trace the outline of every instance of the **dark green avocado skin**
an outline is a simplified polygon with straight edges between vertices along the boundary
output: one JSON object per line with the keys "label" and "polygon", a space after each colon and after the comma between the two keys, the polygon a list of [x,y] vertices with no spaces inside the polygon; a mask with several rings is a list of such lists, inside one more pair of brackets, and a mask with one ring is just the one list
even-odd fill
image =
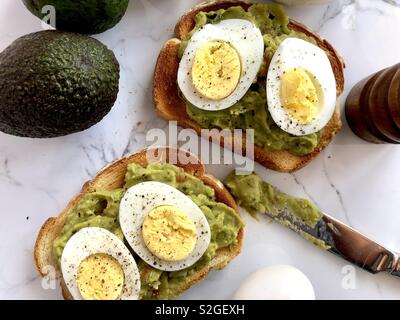
{"label": "dark green avocado skin", "polygon": [[51,5],[55,7],[56,11],[56,28],[60,30],[88,34],[96,34],[101,33],[115,26],[121,20],[125,13],[129,4],[129,0],[45,0],[23,0],[26,7],[36,16],[42,19],[48,14],[46,13],[42,13],[42,8],[46,5]]}
{"label": "dark green avocado skin", "polygon": [[47,138],[61,136],[87,129],[101,120],[110,110],[114,104],[119,90],[119,64],[115,57],[114,53],[99,41],[83,35],[57,31],[42,31],[24,36],[18,39],[0,54],[0,131],[17,136],[37,138]]}

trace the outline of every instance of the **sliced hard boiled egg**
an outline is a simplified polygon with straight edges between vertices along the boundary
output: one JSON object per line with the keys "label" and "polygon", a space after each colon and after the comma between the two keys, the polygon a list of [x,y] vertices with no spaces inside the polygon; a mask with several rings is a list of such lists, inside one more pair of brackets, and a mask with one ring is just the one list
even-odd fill
{"label": "sliced hard boiled egg", "polygon": [[165,271],[177,271],[191,266],[201,258],[209,246],[211,238],[210,226],[205,216],[199,207],[186,195],[169,185],[153,181],[148,181],[137,184],[128,189],[121,201],[119,216],[121,228],[128,243],[138,256],[148,264],[157,269]]}
{"label": "sliced hard boiled egg", "polygon": [[241,74],[241,60],[239,54],[231,45],[226,42],[218,41],[210,41],[201,47],[196,54],[192,69],[192,82],[197,91],[206,98],[213,100],[220,100],[225,98],[231,94],[236,88],[240,80]]}
{"label": "sliced hard boiled egg", "polygon": [[306,135],[317,132],[326,126],[334,113],[336,102],[336,82],[333,70],[327,55],[324,51],[315,45],[303,40],[295,38],[287,38],[281,44],[274,55],[270,64],[267,77],[267,98],[268,108],[271,115],[276,124],[283,130],[296,136]]}
{"label": "sliced hard boiled egg", "polygon": [[201,109],[213,111],[225,109],[231,107],[244,96],[256,78],[263,61],[264,49],[264,44],[261,32],[253,23],[242,19],[227,19],[215,24],[208,24],[204,26],[192,36],[180,62],[178,73],[178,85],[185,98],[192,104]]}
{"label": "sliced hard boiled egg", "polygon": [[287,265],[274,265],[258,270],[249,276],[236,291],[232,299],[235,300],[315,300],[315,293],[312,284],[305,274],[293,266]]}
{"label": "sliced hard boiled egg", "polygon": [[125,280],[123,268],[117,260],[111,256],[104,253],[96,253],[89,256],[80,263],[76,279],[79,291],[85,300],[117,300],[121,294]]}
{"label": "sliced hard boiled egg", "polygon": [[163,260],[176,262],[186,259],[194,250],[197,240],[197,232],[195,224],[186,213],[176,206],[168,205],[162,205],[156,207],[150,211],[144,220],[142,230],[143,239],[147,247],[154,255]]}
{"label": "sliced hard boiled egg", "polygon": [[74,300],[135,300],[139,298],[140,289],[141,285],[140,276],[136,263],[131,253],[122,241],[112,233],[105,229],[94,227],[88,227],[80,230],[70,238],[65,247],[61,259],[61,269],[64,280]]}

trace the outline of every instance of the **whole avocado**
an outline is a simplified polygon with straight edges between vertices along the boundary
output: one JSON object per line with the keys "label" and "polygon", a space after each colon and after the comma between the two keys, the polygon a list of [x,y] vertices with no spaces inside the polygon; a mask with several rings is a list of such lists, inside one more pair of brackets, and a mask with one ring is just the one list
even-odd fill
{"label": "whole avocado", "polygon": [[110,111],[116,100],[119,88],[119,64],[111,50],[97,40],[83,35],[57,31],[41,31],[21,37],[14,42],[0,54],[0,131],[13,135],[26,137],[41,138],[47,138],[65,135],[87,129],[98,122]]}
{"label": "whole avocado", "polygon": [[74,0],[23,0],[26,7],[36,16],[42,19],[48,14],[46,13],[42,13],[42,8],[47,5],[55,6],[56,12],[56,29],[64,31],[68,31],[86,34],[96,34],[101,33],[113,27],[121,20],[125,13],[129,4],[129,0],[82,0],[78,1]]}

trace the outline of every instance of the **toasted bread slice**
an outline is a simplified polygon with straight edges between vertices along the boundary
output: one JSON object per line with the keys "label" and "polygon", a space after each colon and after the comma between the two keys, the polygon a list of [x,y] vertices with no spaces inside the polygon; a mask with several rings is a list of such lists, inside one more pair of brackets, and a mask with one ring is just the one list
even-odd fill
{"label": "toasted bread slice", "polygon": [[[200,136],[201,126],[190,118],[186,111],[186,103],[180,98],[177,82],[177,74],[180,60],[178,56],[178,50],[181,42],[193,28],[195,24],[194,17],[201,11],[207,12],[234,6],[241,6],[246,10],[252,3],[242,1],[232,0],[223,0],[203,3],[193,8],[182,16],[175,28],[175,34],[177,38],[170,39],[161,50],[155,67],[153,98],[158,113],[163,119],[177,121],[181,127],[194,129]],[[342,125],[340,115],[339,103],[337,103],[336,109],[330,121],[325,128],[322,136],[318,145],[312,153],[304,156],[296,156],[287,151],[281,151],[255,146],[254,151],[254,160],[271,169],[282,172],[293,172],[305,166],[321,152],[332,140],[336,133],[340,130]],[[344,89],[344,79],[343,70],[345,66],[343,60],[332,46],[318,35],[300,23],[290,20],[289,28],[296,31],[301,32],[315,39],[319,47],[323,48],[327,53],[335,75],[337,86],[337,96],[339,97]],[[233,149],[234,144],[242,146],[242,154],[245,155],[245,143],[242,141],[226,141],[222,138],[219,138],[220,145]],[[216,141],[218,137],[211,136],[207,137],[212,141]],[[240,150],[239,147],[234,150]]]}
{"label": "toasted bread slice", "polygon": [[[85,194],[98,190],[113,190],[124,186],[124,179],[128,164],[133,163],[145,166],[149,163],[146,156],[147,148],[138,152],[115,161],[104,168],[90,181],[84,184],[80,193],[74,197],[59,216],[50,218],[45,222],[41,229],[37,238],[34,250],[34,257],[37,269],[41,276],[48,276],[51,271],[49,267],[56,271],[56,277],[60,279],[63,297],[68,300],[72,298],[62,278],[61,272],[53,254],[53,243],[60,233],[64,225],[66,218],[72,211]],[[214,189],[217,201],[222,202],[232,208],[239,214],[236,202],[221,182],[214,177],[205,173],[205,168],[198,158],[193,155],[183,151],[167,148],[156,148],[154,151],[158,158],[157,162],[168,162],[170,153],[185,152],[186,156],[190,157],[189,164],[184,164],[178,163],[177,166],[181,167],[188,173],[195,176]],[[196,273],[187,278],[185,283],[175,289],[171,294],[172,297],[176,297],[203,279],[211,269],[221,269],[240,253],[243,239],[243,227],[238,234],[236,244],[229,248],[223,248],[217,251],[216,255],[209,263]]]}

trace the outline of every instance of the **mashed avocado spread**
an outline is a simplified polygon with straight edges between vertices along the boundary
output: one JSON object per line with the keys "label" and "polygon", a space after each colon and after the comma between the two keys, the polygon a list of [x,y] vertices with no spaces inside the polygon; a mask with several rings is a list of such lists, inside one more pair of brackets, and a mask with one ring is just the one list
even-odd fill
{"label": "mashed avocado spread", "polygon": [[233,195],[237,203],[245,209],[253,216],[255,217],[258,212],[266,214],[279,223],[291,229],[301,235],[301,236],[315,245],[327,250],[331,247],[322,240],[312,236],[308,233],[304,232],[299,226],[305,225],[312,229],[319,223],[322,218],[322,214],[318,208],[308,200],[293,197],[280,191],[276,188],[261,179],[260,177],[253,173],[249,175],[236,175],[233,171],[225,180],[225,184]]}
{"label": "mashed avocado spread", "polygon": [[255,216],[257,212],[266,213],[271,216],[279,216],[283,212],[291,216],[291,219],[296,220],[313,228],[322,217],[320,210],[308,200],[296,198],[288,195],[280,191],[260,178],[260,177],[253,173],[249,175],[237,175],[233,172],[226,178],[225,183],[239,205],[246,209],[251,215]]}
{"label": "mashed avocado spread", "polygon": [[232,7],[215,11],[198,13],[195,18],[195,27],[181,44],[179,52],[181,58],[192,35],[206,24],[214,24],[226,19],[245,19],[253,23],[260,29],[264,39],[265,49],[265,61],[261,67],[256,81],[243,98],[230,108],[218,111],[210,111],[202,110],[187,102],[187,112],[190,118],[205,128],[254,129],[255,145],[265,148],[270,148],[276,150],[286,150],[295,155],[302,156],[311,153],[317,146],[321,136],[321,132],[299,137],[291,135],[278,127],[273,120],[268,110],[265,89],[265,85],[267,69],[267,61],[271,60],[280,43],[288,37],[296,37],[315,44],[315,40],[302,33],[288,29],[289,19],[282,6],[275,4],[254,4],[246,11],[241,7]]}
{"label": "mashed avocado spread", "polygon": [[207,186],[199,179],[186,173],[182,169],[170,164],[158,164],[149,164],[146,168],[136,164],[130,164],[128,167],[123,188],[110,191],[96,191],[85,195],[67,218],[64,226],[58,238],[54,241],[53,246],[55,257],[59,262],[66,243],[74,233],[85,227],[99,227],[104,228],[112,232],[122,240],[124,239],[118,220],[119,214],[119,204],[126,190],[136,184],[146,181],[156,181],[168,184],[183,192],[198,205],[208,220],[211,230],[211,242],[203,257],[194,265],[184,270],[173,272],[164,272],[151,267],[135,256],[140,270],[142,283],[141,294],[141,299],[167,299],[171,297],[175,287],[179,287],[185,282],[186,278],[201,268],[215,256],[218,249],[234,245],[237,240],[237,234],[244,224],[239,216],[233,209],[222,203],[216,201],[214,191],[211,187]]}

